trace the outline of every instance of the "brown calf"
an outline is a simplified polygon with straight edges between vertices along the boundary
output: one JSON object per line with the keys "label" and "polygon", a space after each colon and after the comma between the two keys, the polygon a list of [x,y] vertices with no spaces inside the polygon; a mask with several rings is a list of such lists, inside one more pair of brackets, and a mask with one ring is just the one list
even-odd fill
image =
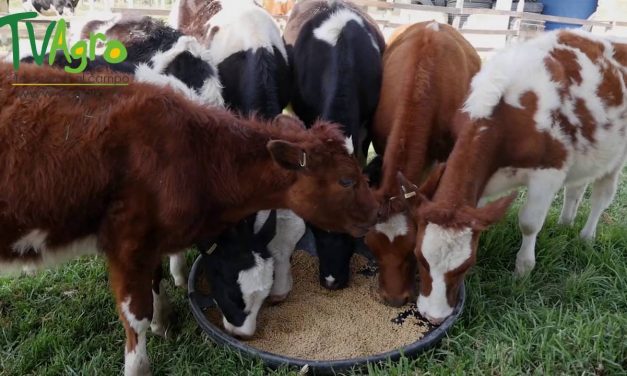
{"label": "brown calf", "polygon": [[445,160],[452,147],[457,130],[452,127],[452,117],[463,102],[472,77],[479,69],[481,60],[471,45],[453,28],[433,21],[415,24],[398,37],[388,48],[383,56],[384,72],[381,96],[374,123],[375,147],[379,154],[384,153],[382,184],[376,194],[383,202],[380,222],[367,234],[366,243],[376,256],[380,267],[379,282],[379,292],[386,302],[393,305],[403,305],[415,292],[415,260],[413,253],[415,242],[415,224],[409,215],[402,200],[397,198],[399,189],[396,177],[397,171],[402,171],[413,183],[418,184],[435,160]]}
{"label": "brown calf", "polygon": [[444,170],[440,169],[430,180],[440,182],[422,190],[424,197],[416,214],[418,229],[416,254],[418,258],[421,283],[418,308],[422,315],[436,323],[448,316],[457,302],[458,290],[465,274],[475,261],[480,232],[503,216],[514,196],[505,197],[487,205],[481,198],[499,195],[521,186],[528,187],[527,198],[519,213],[519,225],[524,238],[516,260],[516,274],[526,274],[535,266],[535,242],[555,194],[564,186],[564,205],[560,222],[571,224],[587,185],[592,182],[591,211],[580,237],[594,239],[598,219],[613,199],[619,174],[627,159],[627,45],[580,31],[561,31],[550,33],[507,49],[493,57],[474,78],[463,113],[455,119],[461,132]]}
{"label": "brown calf", "polygon": [[[300,216],[325,229],[363,235],[376,217],[377,205],[354,157],[346,151],[344,140],[336,126],[321,122],[307,132],[299,122],[285,116],[279,117],[272,124],[238,118],[224,110],[196,105],[170,89],[139,83],[113,89],[13,87],[14,73],[10,64],[1,64],[0,74],[0,272],[18,271],[24,267],[44,266],[91,251],[103,253],[108,261],[111,285],[126,332],[125,374],[149,374],[149,362],[146,352],[146,330],[152,324],[153,331],[163,332],[162,312],[164,297],[160,294],[161,258],[219,234],[224,228],[259,210],[280,207],[290,208]],[[17,74],[18,82],[79,83],[79,79],[53,68],[25,66]],[[352,179],[358,183],[348,189],[340,185],[341,179]]]}

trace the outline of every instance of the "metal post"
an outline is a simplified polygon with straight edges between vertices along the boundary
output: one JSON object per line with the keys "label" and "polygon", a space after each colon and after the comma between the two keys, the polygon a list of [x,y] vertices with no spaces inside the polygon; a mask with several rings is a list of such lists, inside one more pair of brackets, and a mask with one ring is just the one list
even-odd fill
{"label": "metal post", "polygon": [[[461,15],[456,15],[454,18],[452,26],[456,29],[458,29],[459,30],[461,26]],[[464,1],[465,0],[458,0],[455,7],[461,11],[463,11]]]}

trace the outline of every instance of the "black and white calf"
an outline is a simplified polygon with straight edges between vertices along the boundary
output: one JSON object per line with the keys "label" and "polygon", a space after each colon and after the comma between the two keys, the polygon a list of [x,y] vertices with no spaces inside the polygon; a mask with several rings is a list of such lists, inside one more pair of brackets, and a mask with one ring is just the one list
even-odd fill
{"label": "black and white calf", "polygon": [[[366,14],[351,3],[339,0],[306,0],[295,4],[286,26],[284,36],[292,70],[292,107],[296,114],[309,126],[318,118],[340,123],[347,139],[346,148],[365,164],[371,137],[369,133],[370,124],[378,102],[382,76],[382,54],[385,47],[384,39],[374,21]],[[316,247],[320,262],[320,281],[323,286],[332,289],[345,287],[348,283],[350,259],[355,248],[355,239],[348,235],[331,233],[312,227],[316,241]],[[340,181],[341,186],[351,188],[353,181]]]}
{"label": "black and white calf", "polygon": [[291,211],[282,209],[261,211],[228,230],[219,237],[215,245],[210,250],[215,249],[207,256],[205,266],[213,297],[223,314],[223,323],[225,330],[231,334],[244,338],[250,338],[255,332],[258,312],[268,295],[271,301],[277,302],[285,299],[292,287],[290,258],[297,242],[305,232],[305,223]]}
{"label": "black and white calf", "polygon": [[22,6],[25,11],[34,11],[45,16],[72,16],[79,1],[80,0],[22,0]]}
{"label": "black and white calf", "polygon": [[[115,16],[108,20],[91,20],[81,26],[72,28],[73,39],[89,39],[90,33],[102,33],[109,39],[117,39],[125,45],[128,55],[124,63],[135,65],[135,79],[143,82],[147,82],[162,86],[169,86],[182,93],[191,99],[205,105],[222,106],[224,102],[222,95],[222,89],[214,62],[209,51],[205,48],[193,37],[184,35],[179,31],[166,25],[162,21],[147,17],[126,17]],[[114,70],[119,69],[117,64],[109,67]],[[98,46],[97,53],[103,50],[104,46]]]}
{"label": "black and white calf", "polygon": [[287,53],[278,26],[270,14],[253,0],[182,0],[173,8],[172,21],[183,33],[197,37],[209,49],[218,69],[220,80],[224,88],[222,93],[227,106],[246,115],[254,113],[266,119],[270,119],[281,113],[289,101],[290,77]]}
{"label": "black and white calf", "polygon": [[[105,68],[115,72],[133,74],[135,80],[163,86],[169,86],[200,104],[211,106],[223,106],[222,90],[216,67],[209,52],[193,37],[187,36],[158,20],[148,17],[123,17],[113,14],[109,20],[90,20],[82,24],[74,23],[70,31],[72,41],[89,39],[90,33],[102,33],[109,39],[117,39],[125,45],[128,55],[124,62],[117,64],[109,64],[101,55],[104,51],[104,44],[99,40],[96,50],[96,59],[87,61],[85,72],[95,72]],[[62,51],[57,51],[55,65],[62,67],[68,65],[76,69],[81,63],[81,59],[72,59],[71,63],[67,63]],[[34,62],[29,48],[22,46],[19,51],[22,62]],[[49,60],[46,54],[44,61]]]}

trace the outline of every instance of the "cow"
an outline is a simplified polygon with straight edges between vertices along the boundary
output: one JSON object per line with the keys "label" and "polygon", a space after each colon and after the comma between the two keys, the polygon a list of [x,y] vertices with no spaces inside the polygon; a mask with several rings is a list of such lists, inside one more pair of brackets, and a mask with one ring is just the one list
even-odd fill
{"label": "cow", "polygon": [[79,0],[22,0],[22,6],[25,11],[33,11],[46,16],[73,16],[77,5],[78,5]]}
{"label": "cow", "polygon": [[268,296],[271,303],[277,303],[284,300],[291,290],[293,284],[290,259],[298,241],[305,233],[305,222],[290,210],[280,209],[278,210],[263,210],[251,216],[219,236],[217,241],[208,248],[209,255],[203,258],[207,277],[210,283],[214,298],[223,315],[223,327],[229,334],[245,339],[251,338],[255,334],[257,313]]}
{"label": "cow", "polygon": [[[209,51],[200,44],[196,38],[185,35],[179,31],[168,26],[164,22],[147,16],[135,17],[115,15],[111,18],[103,20],[91,19],[81,25],[73,26],[71,31],[73,39],[80,40],[89,39],[91,33],[102,33],[109,39],[119,40],[126,47],[128,55],[123,64],[109,64],[109,69],[125,71],[127,66],[131,65],[135,67],[134,74],[136,80],[153,83],[162,86],[167,85],[181,92],[191,99],[203,104],[211,106],[223,106],[222,86],[219,79],[216,65]],[[97,60],[89,63],[102,65],[103,57],[99,56]],[[102,41],[99,45],[97,51],[103,51]],[[65,63],[63,59],[57,58],[56,62]]]}
{"label": "cow", "polygon": [[593,239],[600,216],[611,202],[615,193],[619,174],[627,159],[627,42],[600,37],[583,31],[574,30],[551,32],[501,51],[485,64],[474,78],[462,111],[453,121],[461,131],[444,169],[437,169],[431,176],[429,186],[422,187],[419,200],[411,202],[418,228],[416,247],[421,284],[417,303],[420,313],[434,324],[450,315],[458,299],[458,291],[465,275],[476,260],[478,239],[483,230],[503,217],[516,194],[487,201],[522,186],[527,186],[527,197],[519,212],[519,226],[522,233],[522,244],[516,258],[515,275],[525,275],[535,267],[535,242],[556,193],[564,186],[564,202],[560,223],[572,224],[587,184],[592,184],[591,210],[580,236],[584,239]]}
{"label": "cow", "polygon": [[[344,138],[336,125],[322,121],[309,130],[304,130],[289,116],[280,116],[271,122],[238,117],[223,109],[198,105],[170,88],[137,82],[124,87],[91,89],[80,86],[47,87],[13,86],[13,82],[78,84],[82,79],[55,68],[25,64],[15,73],[11,64],[1,63],[0,68],[0,249],[0,269],[2,273],[20,272],[24,266],[44,267],[87,253],[101,253],[108,261],[109,279],[127,338],[125,349],[125,375],[150,374],[149,360],[146,351],[146,337],[149,326],[156,333],[164,333],[165,294],[161,289],[162,256],[177,253],[196,242],[207,241],[257,211],[279,207],[289,208],[302,218],[328,230],[348,232],[361,237],[375,221],[378,207],[358,164],[345,148]],[[348,189],[339,183],[352,178],[356,183]]]}
{"label": "cow", "polygon": [[[217,69],[207,49],[201,46],[194,37],[184,35],[179,31],[168,26],[163,22],[147,16],[141,17],[130,17],[117,15],[102,19],[88,19],[82,23],[74,23],[71,31],[73,41],[89,39],[90,34],[101,33],[112,39],[120,40],[125,45],[128,55],[124,63],[110,64],[100,54],[93,60],[89,60],[84,71],[94,75],[108,71],[132,74],[135,80],[173,88],[201,104],[212,106],[224,106],[224,101],[221,93],[222,87],[219,81]],[[170,256],[170,272],[177,287],[187,288],[187,274],[184,254]],[[54,66],[63,67],[68,64],[62,51],[58,51]],[[76,68],[80,65],[81,59],[72,59],[68,66]],[[22,58],[22,62],[34,62],[32,56]],[[101,53],[104,49],[101,41],[96,50]]]}
{"label": "cow", "polygon": [[414,24],[399,35],[393,43],[388,46],[383,58],[383,80],[381,96],[373,122],[373,143],[377,152],[384,156],[381,181],[374,194],[382,204],[378,223],[370,230],[365,239],[367,245],[374,255],[379,265],[379,293],[384,302],[393,306],[401,306],[415,296],[415,284],[416,260],[414,256],[416,224],[398,192],[397,172],[401,171],[413,184],[419,184],[436,161],[445,161],[453,147],[457,132],[453,123],[454,114],[462,105],[473,77],[479,70],[481,61],[476,51],[457,30],[447,25],[432,21]]}
{"label": "cow", "polygon": [[253,0],[180,0],[173,8],[170,18],[172,24],[187,35],[195,36],[202,44],[208,48],[218,68],[219,77],[223,87],[223,97],[228,107],[245,115],[254,113],[269,120],[282,112],[289,100],[289,73],[287,53],[278,27],[270,14]]}
{"label": "cow", "polygon": [[[381,57],[385,47],[385,43],[376,23],[366,13],[348,1],[309,0],[297,3],[292,10],[285,29],[284,38],[287,47],[292,75],[292,87],[291,104],[295,114],[310,127],[318,118],[340,123],[346,139],[346,146],[363,165],[366,160],[370,138],[369,133],[370,123],[378,102],[382,76]],[[345,234],[334,234],[312,226],[312,230],[316,240],[316,248],[320,261],[319,279],[322,286],[331,289],[339,289],[347,286],[349,278],[349,264],[356,245],[356,240]],[[349,180],[341,183],[349,188],[354,182]]]}

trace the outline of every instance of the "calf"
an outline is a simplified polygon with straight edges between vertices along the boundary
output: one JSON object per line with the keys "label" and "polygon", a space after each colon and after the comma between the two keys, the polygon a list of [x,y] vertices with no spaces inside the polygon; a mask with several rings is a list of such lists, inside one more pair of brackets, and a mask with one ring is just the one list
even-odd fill
{"label": "calf", "polygon": [[73,16],[74,12],[79,0],[22,0],[22,6],[25,11],[34,11],[45,16]]}
{"label": "calf", "polygon": [[[253,119],[239,118],[222,109],[199,106],[171,89],[142,83],[111,89],[90,90],[84,87],[18,87],[12,85],[15,75],[21,83],[80,83],[80,78],[57,69],[26,64],[16,73],[9,63],[0,66],[0,272],[20,272],[24,266],[46,266],[89,252],[102,253],[108,260],[110,281],[127,337],[125,352],[125,375],[149,374],[149,362],[146,352],[146,333],[151,324],[154,331],[162,332],[164,297],[160,287],[162,257],[179,251],[197,242],[210,239],[244,218],[260,210],[285,207],[320,227],[335,231],[346,231],[355,236],[363,236],[376,217],[377,205],[357,162],[345,150],[343,137],[337,127],[328,123],[321,123],[306,131],[297,126],[278,126]],[[357,183],[349,189],[342,187],[338,181],[351,178]]]}
{"label": "calf", "polygon": [[223,96],[227,106],[246,115],[254,113],[265,118],[272,118],[282,112],[289,100],[289,71],[286,52],[279,29],[271,15],[253,0],[181,0],[174,7],[171,16],[172,23],[186,34],[197,37],[209,50],[218,68],[220,80],[224,87]]}
{"label": "calf", "polygon": [[564,206],[560,221],[571,224],[587,184],[592,183],[591,208],[587,223],[581,232],[581,238],[593,239],[600,216],[613,199],[619,174],[627,158],[627,43],[606,39],[581,31],[558,31],[511,47],[494,56],[473,79],[463,112],[455,120],[461,132],[444,170],[440,169],[430,180],[438,182],[423,190],[416,216],[418,227],[416,254],[419,264],[421,283],[418,307],[420,313],[434,323],[440,322],[451,313],[457,301],[459,287],[466,273],[475,262],[479,233],[503,216],[514,196],[505,197],[484,206],[477,204],[482,196],[488,197],[522,186],[528,189],[527,198],[519,213],[519,226],[524,238],[516,260],[515,274],[527,274],[535,265],[535,242],[555,194],[564,186]]}
{"label": "calf", "polygon": [[[295,113],[309,126],[318,118],[336,122],[342,125],[348,151],[354,154],[363,165],[366,160],[370,138],[369,134],[370,122],[378,102],[382,76],[381,55],[385,47],[383,38],[375,22],[364,12],[350,2],[344,1],[310,0],[297,3],[293,8],[287,23],[284,38],[287,45],[292,71],[292,106]],[[355,239],[345,235],[330,233],[314,226],[312,230],[316,239],[316,247],[320,261],[320,284],[331,289],[344,288],[348,283],[350,259],[355,248]],[[349,190],[354,182],[348,179],[339,183]]]}
{"label": "calf", "polygon": [[[89,39],[90,33],[102,33],[109,39],[117,39],[125,45],[128,55],[123,65],[110,64],[109,68],[114,70],[125,69],[129,64],[135,67],[134,75],[137,80],[151,83],[161,86],[169,86],[181,92],[189,98],[202,104],[220,106],[224,105],[222,94],[222,88],[218,75],[216,66],[209,51],[205,48],[193,37],[184,35],[179,31],[167,26],[161,21],[147,16],[143,17],[124,17],[116,16],[109,20],[91,20],[82,25],[71,28],[75,39]],[[61,59],[56,60],[63,63]]]}
{"label": "calf", "polygon": [[266,297],[270,296],[270,300],[274,303],[284,300],[292,288],[292,279],[290,258],[298,241],[305,232],[305,222],[290,210],[279,210],[263,210],[241,222],[221,235],[214,245],[210,247],[210,255],[204,259],[208,262],[205,265],[215,301],[223,313],[223,324],[226,331],[242,338],[249,338],[255,333],[257,315]]}
{"label": "calf", "polygon": [[272,212],[257,233],[253,233],[253,228],[255,224],[255,215],[242,221],[219,236],[215,244],[209,249],[208,254],[204,259],[206,276],[211,287],[212,296],[223,314],[223,325],[226,331],[232,335],[247,339],[255,333],[257,315],[264,301],[270,293],[273,283],[274,261],[268,250],[268,244],[273,238],[276,225],[276,210]]}
{"label": "calf", "polygon": [[379,295],[390,305],[399,306],[404,304],[415,295],[415,274],[416,262],[414,256],[416,225],[400,196],[396,175],[399,170],[408,177],[411,182],[418,184],[435,162],[445,160],[450,152],[458,132],[453,123],[453,116],[463,103],[472,78],[480,67],[480,58],[474,49],[461,34],[451,27],[433,21],[414,24],[389,45],[383,58],[384,75],[380,101],[374,119],[374,145],[378,152],[383,154],[382,181],[375,194],[382,203],[378,224],[366,235],[366,243],[375,256],[379,265]]}

